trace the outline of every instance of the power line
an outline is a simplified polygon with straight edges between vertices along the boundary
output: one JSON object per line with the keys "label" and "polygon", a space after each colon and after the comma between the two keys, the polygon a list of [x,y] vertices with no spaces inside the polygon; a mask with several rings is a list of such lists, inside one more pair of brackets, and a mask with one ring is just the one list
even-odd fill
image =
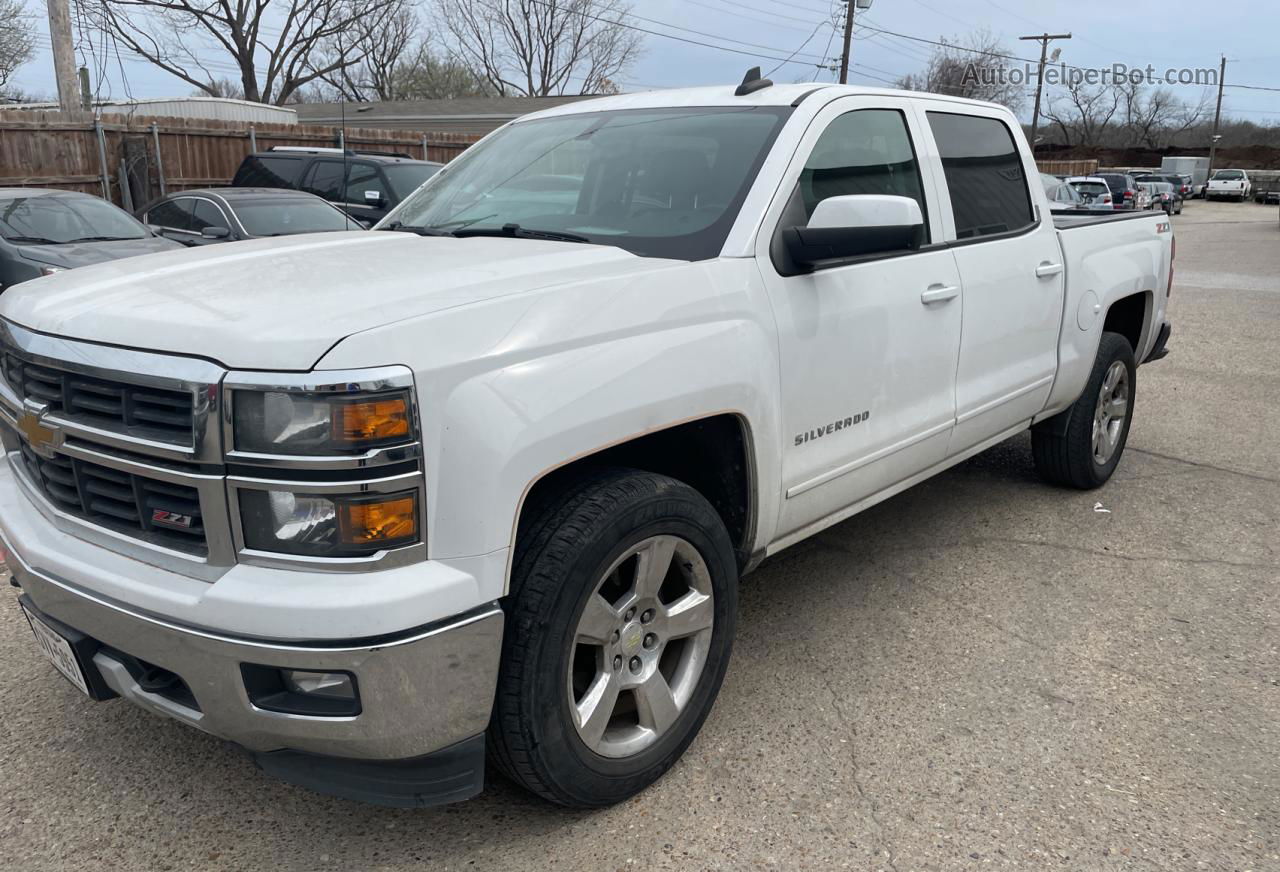
{"label": "power line", "polygon": [[829,22],[824,21],[819,23],[800,46],[788,57],[787,61],[783,61],[779,63],[766,74],[766,77],[772,74],[797,55],[817,34],[823,26],[830,26]]}
{"label": "power line", "polygon": [[[781,13],[768,9],[757,7],[750,4],[727,0],[714,0],[727,6],[733,13],[741,15],[741,9],[747,9],[776,18],[799,22],[807,26],[811,26],[815,23],[813,18],[802,18]],[[709,7],[701,0],[686,0],[690,3],[712,9],[723,14],[724,10],[717,7]],[[778,26],[776,22],[770,21],[768,23]]]}

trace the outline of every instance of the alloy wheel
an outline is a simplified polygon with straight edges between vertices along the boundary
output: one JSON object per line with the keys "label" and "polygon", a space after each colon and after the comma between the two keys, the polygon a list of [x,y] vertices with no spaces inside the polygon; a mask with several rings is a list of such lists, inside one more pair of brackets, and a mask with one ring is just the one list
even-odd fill
{"label": "alloy wheel", "polygon": [[1119,444],[1127,417],[1130,392],[1128,371],[1123,361],[1116,360],[1108,369],[1102,383],[1096,405],[1093,425],[1092,440],[1093,457],[1096,464],[1103,466],[1110,461]]}
{"label": "alloy wheel", "polygon": [[712,638],[714,607],[712,581],[707,564],[693,545],[679,536],[663,535],[647,538],[630,548],[608,568],[585,603],[572,640],[568,674],[570,715],[580,738],[589,749],[603,757],[618,758],[632,756],[657,742],[672,726],[690,702],[705,667]]}

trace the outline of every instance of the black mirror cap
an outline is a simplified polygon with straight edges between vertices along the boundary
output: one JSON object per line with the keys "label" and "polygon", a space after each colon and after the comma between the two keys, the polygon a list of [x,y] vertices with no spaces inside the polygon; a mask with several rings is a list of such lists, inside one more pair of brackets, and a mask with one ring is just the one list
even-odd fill
{"label": "black mirror cap", "polygon": [[796,264],[811,268],[826,262],[844,260],[870,255],[918,250],[923,242],[924,224],[854,228],[843,227],[825,228],[811,228],[803,226],[794,226],[783,229],[783,237],[790,257]]}
{"label": "black mirror cap", "polygon": [[208,239],[225,239],[231,236],[231,230],[227,227],[211,226],[202,229],[201,236]]}

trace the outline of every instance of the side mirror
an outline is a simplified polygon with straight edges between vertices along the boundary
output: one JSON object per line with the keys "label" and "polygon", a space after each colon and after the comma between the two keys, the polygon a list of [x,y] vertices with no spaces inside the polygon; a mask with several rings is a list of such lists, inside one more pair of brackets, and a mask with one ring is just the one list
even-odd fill
{"label": "side mirror", "polygon": [[807,225],[784,228],[783,235],[790,256],[798,264],[811,267],[822,262],[886,252],[918,249],[923,238],[924,220],[918,201],[908,197],[885,195],[842,195],[828,198],[819,202]]}
{"label": "side mirror", "polygon": [[228,227],[214,226],[210,226],[202,229],[201,236],[207,239],[227,239],[230,235],[230,231]]}

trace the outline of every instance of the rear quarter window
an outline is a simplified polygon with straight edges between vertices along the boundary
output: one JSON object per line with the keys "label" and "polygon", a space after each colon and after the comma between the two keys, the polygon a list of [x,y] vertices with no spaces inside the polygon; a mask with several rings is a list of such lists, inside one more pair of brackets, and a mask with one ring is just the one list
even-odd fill
{"label": "rear quarter window", "polygon": [[303,162],[296,157],[250,155],[244,159],[233,181],[233,185],[241,187],[294,188]]}

